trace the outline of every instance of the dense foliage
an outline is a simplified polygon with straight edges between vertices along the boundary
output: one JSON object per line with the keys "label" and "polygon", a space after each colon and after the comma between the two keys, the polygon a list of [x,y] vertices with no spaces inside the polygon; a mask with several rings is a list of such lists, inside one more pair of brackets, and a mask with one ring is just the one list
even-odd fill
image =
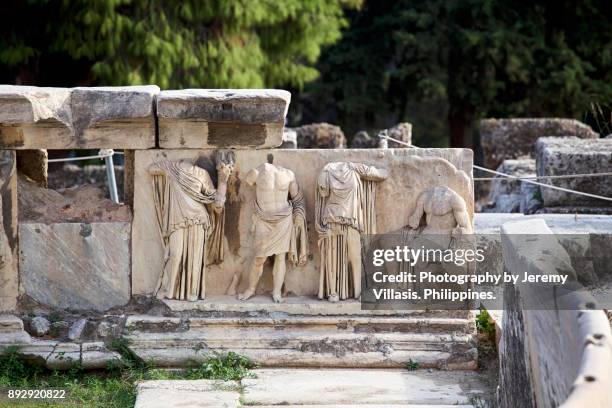
{"label": "dense foliage", "polygon": [[314,66],[323,46],[336,42],[347,23],[343,7],[357,7],[360,0],[185,0],[179,1],[147,0],[29,0],[2,2],[0,9],[3,16],[3,26],[0,32],[0,78],[2,82],[44,85],[71,85],[76,82],[111,85],[124,84],[158,84],[161,88],[202,87],[251,87],[300,86],[318,76]]}
{"label": "dense foliage", "polygon": [[[598,120],[609,121],[609,105],[612,100],[612,3],[604,0],[563,1],[467,0],[456,1],[434,0],[381,0],[366,2],[362,10],[351,14],[351,25],[339,42],[324,53],[320,62],[322,77],[304,97],[306,104],[304,116],[320,116],[320,100],[327,100],[329,105],[321,110],[329,115],[332,100],[336,120],[352,129],[390,125],[397,121],[407,119],[417,124],[416,130],[440,129],[430,122],[428,117],[446,115],[452,145],[469,145],[472,137],[471,129],[476,119],[485,116],[561,116],[583,118],[585,111],[595,115]],[[308,104],[308,97],[316,101],[312,108]],[[602,113],[597,112],[598,105],[605,105]]]}
{"label": "dense foliage", "polygon": [[582,118],[602,133],[610,133],[610,107],[612,103],[612,2],[604,0],[571,1],[525,0],[189,0],[177,2],[157,0],[19,0],[0,2],[3,23],[0,32],[0,82],[60,86],[158,83],[162,88],[205,87],[286,87],[295,92],[290,112],[293,124],[325,120],[341,125],[349,137],[357,130],[384,128],[403,120],[413,122],[417,145],[439,145],[451,144],[471,146],[474,124],[483,116],[558,116]]}

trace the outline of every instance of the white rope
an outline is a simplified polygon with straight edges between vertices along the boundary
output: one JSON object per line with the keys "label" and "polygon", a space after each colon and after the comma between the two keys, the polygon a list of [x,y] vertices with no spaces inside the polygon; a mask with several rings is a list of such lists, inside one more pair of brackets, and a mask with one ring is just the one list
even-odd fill
{"label": "white rope", "polygon": [[[612,198],[588,193],[542,183],[528,179],[522,179],[524,182],[556,190],[574,194],[598,199],[606,201],[612,202]],[[507,174],[476,165],[473,165],[473,168],[493,174],[508,178],[512,178],[517,179],[518,177]],[[414,148],[419,149],[419,147],[402,141],[383,134],[378,137],[388,139],[400,144]]]}
{"label": "white rope", "polygon": [[86,156],[69,158],[49,159],[48,162],[64,162],[77,161],[95,159],[100,158],[98,159],[103,159],[107,157],[110,157],[117,153],[114,152],[113,149],[101,149],[98,155]]}
{"label": "white rope", "polygon": [[[575,174],[563,175],[539,176],[529,176],[525,177],[517,176],[510,176],[510,178],[518,180],[557,179],[583,178],[600,177],[608,176],[612,176],[612,172],[606,172],[602,173]],[[505,180],[505,179],[498,177],[479,177],[474,179],[474,181],[482,181]]]}

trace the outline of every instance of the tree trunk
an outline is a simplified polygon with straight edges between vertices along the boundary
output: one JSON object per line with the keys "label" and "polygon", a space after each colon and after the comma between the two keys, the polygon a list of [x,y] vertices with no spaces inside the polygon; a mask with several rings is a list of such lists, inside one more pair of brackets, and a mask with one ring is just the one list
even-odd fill
{"label": "tree trunk", "polygon": [[472,135],[473,113],[467,109],[453,109],[451,104],[448,116],[450,139],[450,146],[454,148],[473,148]]}

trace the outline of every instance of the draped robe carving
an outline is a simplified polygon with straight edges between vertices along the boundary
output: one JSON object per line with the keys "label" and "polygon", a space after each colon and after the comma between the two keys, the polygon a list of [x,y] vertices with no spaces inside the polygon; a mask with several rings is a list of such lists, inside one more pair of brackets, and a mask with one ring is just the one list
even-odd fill
{"label": "draped robe carving", "polygon": [[[334,162],[326,165],[321,172],[317,181],[315,222],[319,238],[319,248],[321,256],[319,291],[318,296],[333,301],[342,300],[351,297],[359,298],[361,289],[361,254],[360,233],[371,234],[376,232],[375,206],[376,192],[374,183],[386,179],[388,175],[386,170],[359,163],[345,162]],[[350,265],[352,274],[348,275]]]}
{"label": "draped robe carving", "polygon": [[163,270],[158,282],[156,293],[157,297],[192,301],[205,298],[205,273],[207,265],[220,262],[223,258],[223,242],[225,187],[227,179],[219,181],[220,192],[216,190],[207,171],[190,163],[162,161],[152,165],[150,171],[153,176],[154,194],[157,221],[165,249]]}

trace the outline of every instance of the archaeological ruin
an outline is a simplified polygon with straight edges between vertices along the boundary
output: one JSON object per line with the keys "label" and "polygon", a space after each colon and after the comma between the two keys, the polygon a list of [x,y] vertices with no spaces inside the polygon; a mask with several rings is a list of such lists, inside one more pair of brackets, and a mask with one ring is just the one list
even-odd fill
{"label": "archaeological ruin", "polygon": [[[17,346],[21,355],[53,369],[68,369],[75,361],[87,369],[101,368],[122,357],[111,345],[112,339],[124,338],[135,355],[157,367],[181,368],[212,353],[237,352],[263,367],[261,378],[266,380],[266,368],[405,368],[407,364],[430,370],[428,382],[444,381],[452,370],[474,371],[479,363],[475,309],[362,309],[362,242],[372,234],[442,235],[446,249],[463,236],[489,233],[487,268],[541,273],[541,262],[564,262],[568,269],[578,269],[570,258],[579,251],[605,253],[612,240],[605,238],[547,244],[543,257],[534,262],[526,234],[611,234],[612,224],[609,213],[610,203],[560,190],[536,189],[520,180],[494,180],[486,191],[475,191],[474,154],[469,148],[410,148],[412,126],[404,122],[389,130],[388,146],[364,133],[349,150],[342,132],[327,123],[286,131],[284,122],[292,95],[282,90],[161,90],[156,86],[80,88],[45,88],[1,85],[0,90],[0,328],[0,349]],[[500,377],[497,399],[501,407],[610,407],[612,379],[612,342],[608,318],[594,297],[579,298],[586,309],[528,310],[524,303],[532,287],[517,286],[502,293],[504,310],[495,321],[499,331]],[[587,127],[572,120],[484,120],[481,126],[486,167],[521,177],[611,171],[612,140],[597,139]],[[67,166],[52,180],[49,151],[105,151],[123,163],[118,200],[92,185],[50,189],[71,176]],[[162,406],[147,402],[179,393],[210,391],[209,384],[148,384],[141,384],[140,407]],[[593,181],[551,178],[544,184],[611,197],[610,178]],[[244,380],[246,402],[263,405],[282,404],[282,389],[275,400],[260,399],[254,380]],[[452,398],[430,399],[442,406],[474,406],[459,388]],[[352,403],[330,393],[328,402],[332,407]],[[238,393],[214,397],[237,407]],[[391,383],[404,381],[404,376],[380,372]],[[298,371],[287,373],[288,385],[302,380]],[[367,379],[354,377],[354,385],[369,391]],[[300,396],[304,405],[314,404],[306,388]],[[557,353],[543,353],[547,342],[555,343]],[[402,398],[381,403],[406,404]]]}

